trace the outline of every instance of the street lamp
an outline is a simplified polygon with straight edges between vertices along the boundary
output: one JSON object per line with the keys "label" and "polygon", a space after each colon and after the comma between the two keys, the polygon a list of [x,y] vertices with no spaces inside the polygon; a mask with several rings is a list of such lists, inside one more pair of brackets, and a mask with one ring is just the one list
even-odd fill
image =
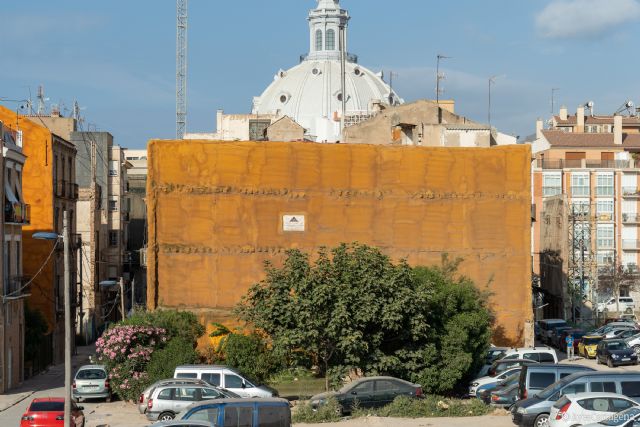
{"label": "street lamp", "polygon": [[55,240],[62,239],[64,251],[64,331],[65,335],[64,358],[65,370],[64,413],[64,427],[70,427],[71,407],[71,322],[70,306],[71,304],[70,297],[70,270],[71,272],[70,257],[69,220],[67,210],[63,210],[63,233],[60,235],[54,232],[37,232],[32,235],[33,239],[46,240]]}

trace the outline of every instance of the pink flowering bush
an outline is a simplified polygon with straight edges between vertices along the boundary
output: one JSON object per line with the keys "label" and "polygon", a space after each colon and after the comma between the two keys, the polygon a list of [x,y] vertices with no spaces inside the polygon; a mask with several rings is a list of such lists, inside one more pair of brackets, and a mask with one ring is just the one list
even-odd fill
{"label": "pink flowering bush", "polygon": [[147,367],[151,360],[154,353],[166,344],[168,337],[167,332],[164,328],[141,325],[120,325],[107,330],[96,342],[96,352],[99,362],[106,366],[113,392],[123,400],[135,400],[148,383]]}

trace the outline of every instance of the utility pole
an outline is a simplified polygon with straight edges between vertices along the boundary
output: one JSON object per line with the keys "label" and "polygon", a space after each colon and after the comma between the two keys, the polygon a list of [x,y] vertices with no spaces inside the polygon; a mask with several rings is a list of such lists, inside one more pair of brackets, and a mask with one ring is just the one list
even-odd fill
{"label": "utility pole", "polygon": [[176,0],[177,14],[176,59],[176,135],[177,139],[183,139],[186,131],[187,101],[187,53],[188,45],[187,41],[188,27],[188,0]]}
{"label": "utility pole", "polygon": [[71,326],[70,276],[71,266],[70,254],[69,217],[67,209],[63,210],[63,234],[64,256],[64,327],[65,343],[64,352],[65,374],[64,385],[65,383],[64,410],[64,427],[70,427],[71,407]]}
{"label": "utility pole", "polygon": [[124,298],[125,300],[124,287],[124,278],[120,277],[119,281],[120,289],[120,298],[121,308],[122,319],[123,321],[126,317],[125,310],[125,305]]}
{"label": "utility pole", "polygon": [[132,277],[131,282],[131,307],[132,311],[133,311],[135,304],[135,277]]}
{"label": "utility pole", "polygon": [[345,26],[342,22],[339,27],[340,60],[341,70],[341,99],[342,109],[340,117],[340,138],[341,142],[344,142],[345,119],[346,111],[346,51],[345,30]]}
{"label": "utility pole", "polygon": [[445,79],[445,75],[444,73],[440,74],[440,61],[443,59],[448,59],[452,58],[441,54],[437,54],[437,61],[436,88],[436,100],[439,105],[439,98],[443,91],[440,86],[440,82]]}

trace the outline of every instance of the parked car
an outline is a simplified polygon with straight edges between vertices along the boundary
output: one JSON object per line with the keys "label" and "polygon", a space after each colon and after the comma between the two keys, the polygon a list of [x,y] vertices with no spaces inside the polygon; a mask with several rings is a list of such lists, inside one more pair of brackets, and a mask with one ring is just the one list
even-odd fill
{"label": "parked car", "polygon": [[551,336],[551,332],[553,328],[562,326],[566,326],[566,321],[562,319],[546,319],[538,321],[540,329],[540,340],[544,343],[548,343]]}
{"label": "parked car", "polygon": [[622,394],[636,401],[640,398],[640,373],[601,371],[574,373],[552,384],[537,394],[516,402],[511,408],[512,419],[515,424],[522,427],[544,426],[549,420],[549,415],[552,407],[563,395],[587,392],[608,392]]}
{"label": "parked car", "polygon": [[640,422],[640,407],[635,406],[620,412],[616,414],[612,415],[605,419],[598,422],[587,424],[582,427],[599,427],[606,426],[629,427],[637,427]]}
{"label": "parked car", "polygon": [[595,369],[584,366],[572,364],[541,364],[537,365],[528,365],[521,368],[518,384],[518,399],[525,399],[536,394],[557,381],[574,373],[579,372],[594,371]]}
{"label": "parked car", "polygon": [[[64,426],[64,398],[53,398],[34,398],[21,418],[20,427],[47,427]],[[84,427],[85,423],[83,410],[84,408],[71,402],[71,416],[70,425],[73,427]]]}
{"label": "parked car", "polygon": [[246,398],[244,399],[224,399],[194,403],[185,410],[179,421],[189,420],[208,421],[218,426],[269,427],[291,427],[291,413],[290,404],[286,399],[270,398]]}
{"label": "parked car", "polygon": [[638,404],[625,396],[613,393],[580,393],[578,394],[568,394],[559,399],[552,407],[549,417],[550,427],[570,427],[596,421],[600,421],[605,419],[612,415],[635,406]]}
{"label": "parked car", "polygon": [[214,386],[226,389],[242,397],[274,397],[278,396],[278,391],[265,385],[262,385],[255,381],[251,381],[235,370],[229,367],[220,365],[181,365],[176,368],[174,372],[174,378],[184,378],[201,379]]}
{"label": "parked car", "polygon": [[619,322],[617,321],[615,322],[608,323],[594,330],[588,332],[589,335],[604,335],[611,330],[617,328],[625,328],[632,329],[636,327],[630,322]]}
{"label": "parked car", "polygon": [[217,427],[214,422],[194,420],[173,420],[171,421],[162,421],[155,423],[148,427]]}
{"label": "parked car", "polygon": [[597,345],[604,337],[601,335],[585,335],[582,339],[578,346],[577,354],[583,357],[591,359],[591,358],[595,358],[596,354]]}
{"label": "parked car", "polygon": [[74,378],[72,386],[72,394],[74,399],[79,402],[83,399],[104,399],[109,403],[112,397],[112,393],[106,369],[104,365],[84,365],[79,368]]}
{"label": "parked car", "polygon": [[490,405],[495,407],[508,408],[514,404],[517,400],[518,384],[516,383],[503,388],[491,392]]}
{"label": "parked car", "polygon": [[[160,386],[175,385],[201,385],[206,386],[210,385],[203,380],[195,379],[178,379],[173,378],[169,379],[160,380],[147,387],[140,395],[138,401],[138,410],[140,414],[146,414],[148,400],[155,389]],[[219,390],[225,390],[226,394],[230,397],[236,398],[241,396],[236,395],[236,394],[224,389]]]}
{"label": "parked car", "polygon": [[549,344],[554,347],[560,349],[562,349],[567,346],[564,342],[560,343],[560,338],[561,334],[565,331],[574,329],[573,327],[567,325],[553,328],[552,327],[551,333],[549,339]]}
{"label": "parked car", "polygon": [[535,364],[540,363],[534,360],[526,359],[504,359],[504,358],[494,362],[488,372],[488,376],[494,377],[513,367],[517,367],[529,364]]}
{"label": "parked car", "polygon": [[632,338],[640,334],[640,330],[636,329],[618,329],[613,333],[613,337],[611,338],[622,339],[634,339]]}
{"label": "parked car", "polygon": [[617,312],[624,312],[631,308],[632,312],[635,308],[635,303],[632,297],[618,297],[618,304],[616,304],[616,298],[614,297],[606,301],[597,305],[597,312],[606,312],[610,311]]}
{"label": "parked car", "polygon": [[205,400],[223,399],[227,397],[218,389],[208,385],[178,384],[160,386],[155,389],[148,400],[146,415],[147,419],[154,421],[166,421],[174,419],[177,415],[192,403]]}
{"label": "parked car", "polygon": [[622,365],[638,365],[638,357],[633,348],[629,347],[626,341],[617,339],[604,339],[598,345],[596,351],[596,361],[598,364],[605,363],[610,367],[614,367]]}
{"label": "parked car", "polygon": [[475,379],[469,386],[468,392],[468,396],[472,397],[476,396],[477,390],[481,387],[488,388],[492,388],[500,382],[508,377],[513,374],[519,373],[521,367],[514,367],[509,369],[494,377],[488,376],[483,377]]}
{"label": "parked car", "polygon": [[555,349],[547,346],[547,347],[514,348],[507,351],[503,357],[499,360],[520,359],[527,359],[543,363],[545,362],[558,363],[558,357]]}
{"label": "parked car", "polygon": [[499,392],[519,382],[519,373],[514,373],[494,386],[483,389],[476,396],[486,404],[491,404],[491,397],[494,393]]}
{"label": "parked car", "polygon": [[408,396],[416,398],[424,397],[421,385],[408,382],[397,378],[389,377],[367,377],[352,382],[346,385],[336,392],[326,392],[313,396],[310,400],[310,404],[314,409],[325,404],[328,399],[332,398],[336,399],[341,409],[341,413],[350,413],[356,400],[361,408],[376,407],[380,407],[390,403],[398,396]]}
{"label": "parked car", "polygon": [[616,338],[620,333],[627,331],[630,331],[635,333],[636,329],[630,323],[629,326],[625,326],[623,327],[619,326],[615,327],[604,333],[605,340],[606,339]]}
{"label": "parked car", "polygon": [[561,349],[565,352],[567,347],[566,342],[566,337],[570,334],[573,338],[574,353],[576,353],[580,342],[585,334],[585,332],[581,329],[570,328],[572,329],[567,329],[562,331],[559,335],[556,340],[556,344],[557,348]]}
{"label": "parked car", "polygon": [[509,347],[498,347],[492,346],[487,352],[484,365],[477,374],[475,378],[479,378],[487,376],[488,371],[490,368],[492,363],[496,360],[498,360],[503,357],[507,350],[509,350]]}

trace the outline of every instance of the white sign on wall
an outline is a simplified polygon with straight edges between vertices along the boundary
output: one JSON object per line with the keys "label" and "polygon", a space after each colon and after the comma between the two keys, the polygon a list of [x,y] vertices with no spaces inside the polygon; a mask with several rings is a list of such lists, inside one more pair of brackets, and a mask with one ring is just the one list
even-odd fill
{"label": "white sign on wall", "polygon": [[288,232],[305,232],[305,215],[283,215],[283,231]]}

